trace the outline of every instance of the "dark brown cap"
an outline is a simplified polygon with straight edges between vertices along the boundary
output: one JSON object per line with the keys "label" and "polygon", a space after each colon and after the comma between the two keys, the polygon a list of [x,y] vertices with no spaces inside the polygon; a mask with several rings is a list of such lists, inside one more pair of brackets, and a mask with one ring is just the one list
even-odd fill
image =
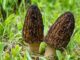
{"label": "dark brown cap", "polygon": [[41,42],[42,41],[44,36],[43,33],[44,28],[43,24],[42,17],[41,13],[39,9],[36,5],[31,5],[28,9],[27,14],[25,18],[24,24],[23,27],[22,36],[23,34],[23,39],[28,43],[33,43],[36,42],[34,43]]}
{"label": "dark brown cap", "polygon": [[49,45],[57,49],[61,49],[61,50],[67,46],[70,40],[70,38],[73,32],[75,25],[74,17],[72,13],[71,12],[67,12],[63,14],[62,14],[51,27],[49,30],[47,35],[46,36],[44,41]]}

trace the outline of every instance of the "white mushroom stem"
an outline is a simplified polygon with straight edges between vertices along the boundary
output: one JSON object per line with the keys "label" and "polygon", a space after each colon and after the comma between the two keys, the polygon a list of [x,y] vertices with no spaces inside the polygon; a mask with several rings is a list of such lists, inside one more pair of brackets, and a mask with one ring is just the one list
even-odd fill
{"label": "white mushroom stem", "polygon": [[31,45],[30,43],[30,48],[31,52],[35,53],[39,53],[39,47],[40,43],[32,43]]}
{"label": "white mushroom stem", "polygon": [[46,48],[44,55],[45,57],[50,59],[51,60],[55,60],[56,52],[56,50],[52,47],[50,47],[49,44]]}

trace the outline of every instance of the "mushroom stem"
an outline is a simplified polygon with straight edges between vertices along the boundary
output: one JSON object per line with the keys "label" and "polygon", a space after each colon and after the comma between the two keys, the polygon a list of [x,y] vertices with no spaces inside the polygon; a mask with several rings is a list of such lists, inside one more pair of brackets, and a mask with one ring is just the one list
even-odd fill
{"label": "mushroom stem", "polygon": [[56,52],[56,50],[52,47],[48,45],[46,48],[44,55],[46,58],[49,58],[49,60],[55,60]]}
{"label": "mushroom stem", "polygon": [[39,47],[40,43],[34,43],[30,44],[30,46],[31,52],[35,53],[39,53]]}

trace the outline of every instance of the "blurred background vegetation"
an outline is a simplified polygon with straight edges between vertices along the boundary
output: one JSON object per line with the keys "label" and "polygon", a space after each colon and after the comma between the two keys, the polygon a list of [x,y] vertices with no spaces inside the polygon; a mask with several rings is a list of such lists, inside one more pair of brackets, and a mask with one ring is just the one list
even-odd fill
{"label": "blurred background vegetation", "polygon": [[[57,55],[57,59],[60,60],[80,60],[80,0],[0,0],[0,60],[32,60],[31,57],[31,56],[28,51],[27,48],[29,48],[24,45],[26,44],[22,44],[22,30],[23,24],[27,10],[27,9],[30,5],[31,4],[36,4],[39,8],[41,11],[43,19],[44,25],[44,34],[46,35],[50,26],[53,24],[60,15],[67,11],[71,11],[74,15],[75,19],[75,28],[74,33],[71,38],[71,40],[66,49],[64,53],[62,53],[59,51],[58,50],[56,51]],[[44,56],[41,56],[40,59],[43,60],[48,60],[44,58]]]}

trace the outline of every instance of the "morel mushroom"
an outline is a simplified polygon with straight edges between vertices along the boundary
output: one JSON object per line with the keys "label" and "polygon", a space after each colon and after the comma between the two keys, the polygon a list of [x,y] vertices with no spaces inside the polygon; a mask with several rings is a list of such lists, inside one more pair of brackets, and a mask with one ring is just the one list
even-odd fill
{"label": "morel mushroom", "polygon": [[[44,55],[48,57],[49,56],[54,56],[55,54],[55,49],[63,50],[65,47],[66,49],[66,47],[68,44],[70,40],[70,38],[73,32],[75,24],[74,17],[72,13],[71,12],[67,12],[63,14],[57,19],[57,20],[51,27],[49,31],[48,32],[47,36],[46,36],[44,41],[48,44],[48,47],[47,47]],[[53,51],[54,51],[54,52],[53,53]]]}
{"label": "morel mushroom", "polygon": [[44,27],[42,19],[42,17],[41,13],[39,9],[36,5],[31,5],[28,9],[27,14],[25,18],[24,24],[23,27],[23,31],[22,32],[23,38],[25,41],[25,42],[29,43],[30,47],[33,52],[38,52],[40,42],[43,41],[43,37],[44,37],[43,33]]}

